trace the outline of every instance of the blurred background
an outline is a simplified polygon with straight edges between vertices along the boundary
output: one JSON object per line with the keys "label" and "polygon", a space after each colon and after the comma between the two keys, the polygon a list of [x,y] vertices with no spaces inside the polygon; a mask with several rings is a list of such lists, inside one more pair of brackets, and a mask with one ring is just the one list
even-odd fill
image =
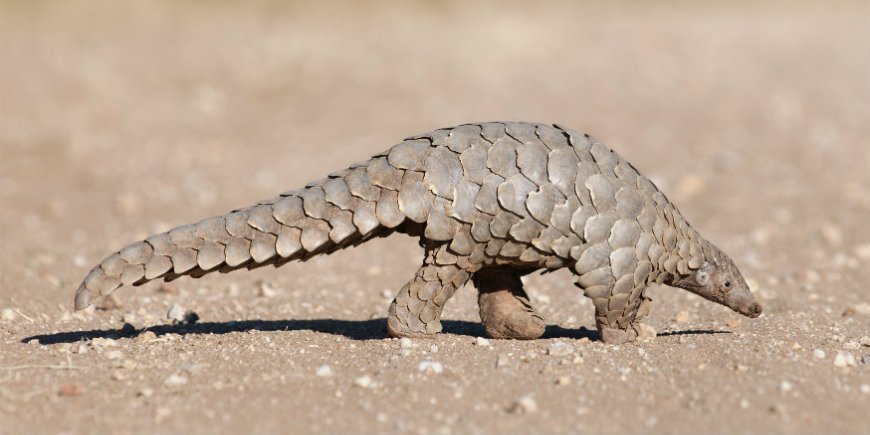
{"label": "blurred background", "polygon": [[[762,297],[768,318],[761,341],[791,347],[793,331],[803,330],[806,340],[838,347],[867,333],[870,271],[870,50],[867,1],[618,1],[472,2],[86,1],[0,1],[0,304],[17,310],[1,323],[7,362],[39,361],[63,349],[22,350],[21,338],[54,330],[119,328],[123,311],[99,311],[84,319],[69,319],[72,294],[87,270],[107,254],[138,238],[271,197],[383,150],[412,134],[473,121],[521,120],[564,124],[599,138],[653,179],[701,232],[733,255]],[[259,278],[288,289],[309,286],[334,299],[318,311],[280,311],[243,289],[241,305],[223,312],[201,295],[182,299],[212,321],[294,317],[364,319],[385,315],[390,288],[399,288],[419,263],[419,248],[407,238],[380,241],[303,266],[179,282],[179,286],[224,288],[228,278],[246,290]],[[677,431],[692,429],[664,416],[706,408],[686,422],[725,424],[714,431],[771,429],[795,432],[813,427],[866,433],[868,364],[830,379],[831,361],[806,376],[812,388],[795,397],[778,393],[779,377],[760,395],[758,414],[737,419],[709,402],[697,409],[680,402],[661,412],[651,404],[631,423],[584,416],[588,428]],[[567,279],[532,277],[530,285],[553,290],[534,297],[550,322],[573,328],[592,325],[591,305],[582,303]],[[75,405],[53,405],[42,396],[27,396],[28,380],[11,378],[0,412],[16,433],[34,412],[59,412],[69,423],[83,421]],[[673,314],[693,300],[688,316],[708,330],[725,312],[686,296],[662,291],[652,322],[661,332],[674,324]],[[174,430],[189,430],[191,422],[162,416],[158,410],[117,412],[127,420],[104,416],[96,429],[150,430],[155,420],[170,421]],[[160,316],[168,300],[150,288],[120,293],[125,307],[156,307],[139,317]],[[477,321],[473,291],[466,290],[444,317]],[[84,384],[117,395],[88,399],[114,410],[111,397],[136,400],[97,376]],[[350,428],[383,429],[358,408],[339,408]],[[745,379],[746,386],[765,382],[763,374],[805,369],[761,360],[759,379]],[[570,408],[538,426],[555,430],[585,414]],[[456,432],[510,429],[493,417],[477,426],[453,422]],[[246,427],[273,430],[282,417],[266,417]],[[294,308],[311,295],[288,292],[279,297]],[[40,379],[48,391],[68,372]],[[594,415],[610,413],[601,403],[584,407]],[[818,319],[819,335],[806,330],[807,319]],[[302,401],[297,413],[319,415]],[[723,408],[739,409],[736,395]],[[441,426],[420,424],[421,433]],[[829,414],[811,412],[823,405]]]}

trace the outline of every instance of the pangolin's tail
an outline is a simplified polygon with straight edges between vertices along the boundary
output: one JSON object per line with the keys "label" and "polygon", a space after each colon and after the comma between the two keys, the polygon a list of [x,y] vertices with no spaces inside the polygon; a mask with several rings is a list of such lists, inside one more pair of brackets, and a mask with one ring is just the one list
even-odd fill
{"label": "pangolin's tail", "polygon": [[[273,199],[260,202],[253,206],[179,227],[132,244],[111,255],[91,270],[77,290],[74,308],[83,309],[90,305],[93,298],[107,295],[122,285],[140,285],[151,280],[162,278],[168,281],[184,275],[196,277],[215,271],[226,272],[241,268],[250,269],[271,264],[277,266],[293,260],[301,260],[356,244],[371,238],[388,234],[407,221],[408,225],[397,229],[409,231],[415,222],[425,222],[429,212],[422,213],[418,206],[427,193],[420,183],[423,177],[422,172],[408,171],[400,164],[393,166],[385,153],[309,184],[304,188],[284,193]],[[429,147],[423,139],[417,146]],[[410,187],[402,190],[403,180]]]}

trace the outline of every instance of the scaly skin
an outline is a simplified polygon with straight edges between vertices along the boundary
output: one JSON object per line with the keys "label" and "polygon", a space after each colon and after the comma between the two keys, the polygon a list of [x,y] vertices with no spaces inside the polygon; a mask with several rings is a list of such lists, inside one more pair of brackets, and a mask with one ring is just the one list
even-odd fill
{"label": "scaly skin", "polygon": [[415,277],[399,291],[389,310],[388,331],[392,336],[425,337],[441,331],[441,310],[456,290],[472,279],[478,288],[481,317],[488,335],[497,338],[533,339],[544,333],[544,322],[528,302],[520,276],[535,271],[568,267],[576,276],[576,283],[594,303],[596,323],[605,342],[617,343],[634,340],[650,300],[643,295],[650,284],[677,285],[754,318],[761,311],[732,260],[700,236],[662,193],[630,164],[589,136],[554,125],[509,122],[462,125],[408,138],[385,152],[295,190],[246,208],[177,228],[130,245],[108,257],[88,274],[75,296],[76,309],[89,306],[92,296],[105,296],[122,285],[138,285],[157,278],[171,280],[184,275],[198,277],[210,272],[275,265],[328,253],[396,232],[418,237],[427,254]]}

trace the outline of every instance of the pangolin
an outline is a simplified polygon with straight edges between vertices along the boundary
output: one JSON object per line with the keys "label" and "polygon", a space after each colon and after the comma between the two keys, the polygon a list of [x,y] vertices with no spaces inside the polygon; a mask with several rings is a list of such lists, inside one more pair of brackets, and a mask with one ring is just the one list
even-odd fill
{"label": "pangolin", "polygon": [[471,280],[477,288],[481,319],[488,335],[495,338],[534,339],[544,334],[545,320],[532,308],[520,277],[533,272],[569,268],[577,285],[594,303],[596,325],[605,343],[622,343],[636,338],[651,301],[644,293],[650,285],[663,284],[683,288],[753,318],[762,312],[733,260],[697,232],[658,188],[615,152],[589,136],[560,126],[520,122],[490,122],[445,128],[409,137],[386,151],[300,188],[250,206],[151,236],[115,252],[92,269],[76,292],[75,309],[90,306],[92,297],[105,296],[123,285],[140,285],[151,280],[193,276],[304,260],[398,232],[419,238],[426,255],[412,279],[400,289],[388,310],[387,332],[394,337],[428,337],[441,331],[440,312],[456,290]]}

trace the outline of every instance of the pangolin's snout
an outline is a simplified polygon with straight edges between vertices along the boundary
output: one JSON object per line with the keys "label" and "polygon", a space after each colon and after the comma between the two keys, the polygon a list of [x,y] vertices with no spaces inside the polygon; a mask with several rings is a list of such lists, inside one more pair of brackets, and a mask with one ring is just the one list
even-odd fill
{"label": "pangolin's snout", "polygon": [[757,302],[753,302],[743,314],[751,318],[756,318],[761,315],[763,310],[761,305]]}

